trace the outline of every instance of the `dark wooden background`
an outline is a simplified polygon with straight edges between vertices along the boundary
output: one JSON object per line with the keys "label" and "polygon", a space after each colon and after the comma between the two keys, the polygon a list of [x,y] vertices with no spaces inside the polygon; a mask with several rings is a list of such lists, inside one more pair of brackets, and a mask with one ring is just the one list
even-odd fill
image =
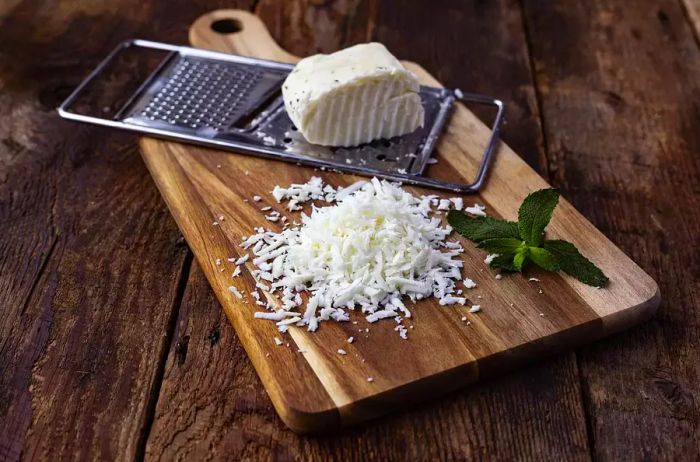
{"label": "dark wooden background", "polygon": [[[139,0],[4,0],[0,2],[0,460],[250,459],[387,460],[483,459],[492,460],[697,460],[700,455],[700,122],[700,46],[693,19],[700,17],[698,0],[496,1],[398,1],[350,0],[325,1]],[[660,283],[664,302],[659,316],[643,326],[433,401],[329,437],[299,437],[287,430],[276,415],[256,375],[142,163],[134,136],[59,120],[53,108],[119,40],[137,37],[186,44],[188,24],[208,10],[234,6],[256,10],[282,45],[300,56],[369,40],[383,41],[398,57],[417,61],[446,85],[501,96],[510,108],[503,138]]]}

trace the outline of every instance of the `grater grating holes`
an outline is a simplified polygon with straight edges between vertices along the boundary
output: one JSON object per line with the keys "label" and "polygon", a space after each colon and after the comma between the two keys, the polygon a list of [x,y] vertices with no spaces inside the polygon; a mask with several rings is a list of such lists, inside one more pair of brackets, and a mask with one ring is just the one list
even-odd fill
{"label": "grater grating holes", "polygon": [[144,108],[141,115],[152,121],[163,121],[169,124],[188,127],[196,129],[206,127],[216,129],[222,129],[231,125],[245,109],[250,92],[257,84],[261,77],[260,73],[253,69],[243,69],[236,65],[212,62],[183,57],[176,65],[169,79]]}

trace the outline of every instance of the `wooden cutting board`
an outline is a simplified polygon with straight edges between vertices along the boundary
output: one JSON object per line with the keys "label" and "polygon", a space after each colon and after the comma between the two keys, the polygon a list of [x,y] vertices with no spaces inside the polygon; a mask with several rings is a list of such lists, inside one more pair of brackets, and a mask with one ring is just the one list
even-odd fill
{"label": "wooden cutting board", "polygon": [[[265,219],[259,209],[267,204],[293,219],[298,212],[286,212],[269,194],[274,186],[305,182],[315,174],[334,186],[351,184],[358,177],[322,172],[276,161],[149,138],[141,139],[143,157],[157,185],[237,333],[282,420],[296,432],[325,431],[364,420],[416,401],[433,397],[528,361],[591,341],[650,318],[660,303],[657,284],[565,200],[558,205],[547,233],[552,237],[567,239],[601,267],[611,280],[607,289],[594,289],[564,275],[529,271],[525,276],[515,275],[498,280],[483,262],[484,253],[465,241],[465,275],[475,280],[479,287],[467,292],[471,301],[482,306],[482,312],[470,315],[466,306],[440,307],[435,300],[423,301],[412,308],[408,341],[399,338],[391,321],[382,321],[371,326],[356,312],[351,323],[323,323],[315,334],[295,327],[282,336],[272,322],[252,319],[257,305],[237,299],[226,289],[232,285],[248,294],[254,287],[250,263],[240,278],[232,279],[233,265],[225,259],[244,254],[238,244],[258,226],[280,229]],[[257,16],[238,10],[220,10],[200,17],[190,29],[190,41],[197,47],[292,63],[299,59],[279,48]],[[429,176],[463,182],[473,179],[490,129],[463,106],[457,107],[436,149],[439,162],[428,169]],[[508,147],[501,143],[489,182],[480,195],[465,197],[466,204],[483,203],[491,215],[515,220],[519,204],[529,192],[549,185]],[[416,63],[404,62],[426,85],[441,85]],[[240,28],[240,32],[224,34],[215,32],[211,25],[218,21],[216,29]],[[284,345],[276,346],[273,337],[284,337]],[[263,196],[262,203],[250,200],[253,195]],[[349,352],[345,357],[336,353],[339,347]],[[528,277],[540,278],[540,282],[529,282]],[[351,345],[345,339],[356,337]]]}

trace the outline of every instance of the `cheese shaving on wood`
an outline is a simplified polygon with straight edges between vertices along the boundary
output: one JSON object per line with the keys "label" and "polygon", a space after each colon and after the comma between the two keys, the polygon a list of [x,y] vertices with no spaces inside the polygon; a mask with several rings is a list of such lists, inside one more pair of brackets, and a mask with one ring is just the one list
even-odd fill
{"label": "cheese shaving on wood", "polygon": [[464,211],[473,215],[482,216],[486,216],[485,209],[485,207],[481,205],[475,203],[474,206],[464,208]]}
{"label": "cheese shaving on wood", "polygon": [[229,288],[228,286],[228,290],[235,295],[238,299],[242,299],[243,297],[243,296],[239,290],[235,287],[234,286],[230,286]]}

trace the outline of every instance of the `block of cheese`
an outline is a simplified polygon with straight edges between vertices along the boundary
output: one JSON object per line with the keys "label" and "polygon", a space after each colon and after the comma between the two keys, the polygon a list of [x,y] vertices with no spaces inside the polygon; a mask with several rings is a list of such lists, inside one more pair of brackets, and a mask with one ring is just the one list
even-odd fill
{"label": "block of cheese", "polygon": [[409,133],[423,125],[424,113],[419,92],[419,84],[415,75],[405,69],[397,59],[380,43],[367,43],[353,46],[331,54],[319,54],[301,60],[283,83],[282,91],[285,106],[291,120],[308,142],[315,144],[333,146],[354,146],[377,139],[388,138]]}

